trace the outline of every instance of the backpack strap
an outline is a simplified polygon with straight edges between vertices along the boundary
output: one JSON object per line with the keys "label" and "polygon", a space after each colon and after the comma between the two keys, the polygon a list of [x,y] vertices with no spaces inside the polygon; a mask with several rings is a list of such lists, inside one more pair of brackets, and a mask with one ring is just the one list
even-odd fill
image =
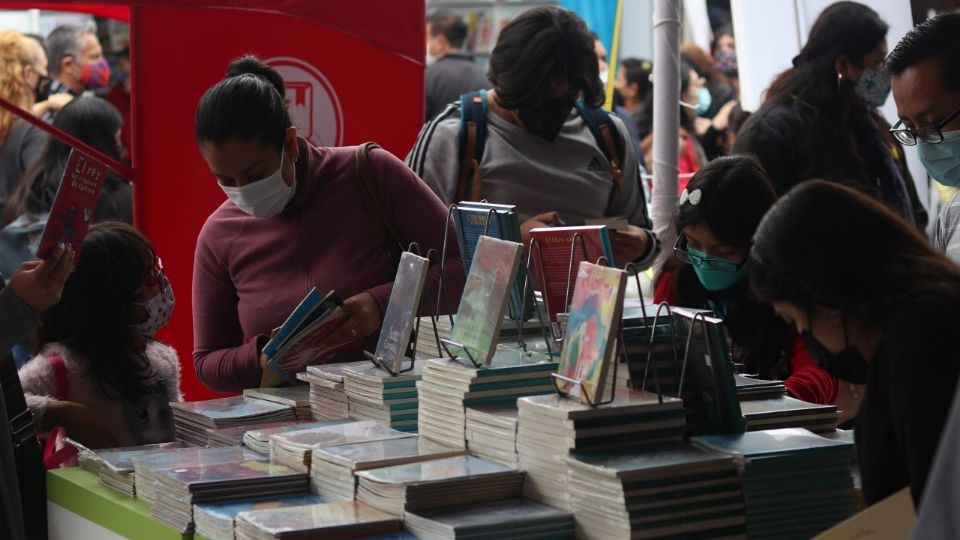
{"label": "backpack strap", "polygon": [[57,400],[67,400],[69,396],[69,380],[63,357],[57,353],[53,353],[44,357],[52,369],[54,376],[56,396]]}
{"label": "backpack strap", "polygon": [[406,247],[402,238],[387,214],[378,195],[376,185],[370,171],[369,158],[370,151],[381,148],[374,142],[368,142],[358,146],[356,150],[356,171],[360,181],[360,194],[365,210],[373,225],[377,230],[389,252],[394,256],[394,249],[400,248],[394,258],[399,259],[399,255]]}
{"label": "backpack strap", "polygon": [[486,138],[487,108],[487,90],[479,90],[478,91],[462,95],[460,108],[461,124],[459,138],[459,157],[460,167],[456,195],[458,201],[481,201],[482,174],[480,167],[484,150]]}
{"label": "backpack strap", "polygon": [[593,135],[599,148],[609,162],[609,169],[613,178],[616,192],[622,190],[623,164],[622,158],[625,154],[623,139],[610,114],[601,108],[587,107],[582,100],[576,100],[576,108]]}

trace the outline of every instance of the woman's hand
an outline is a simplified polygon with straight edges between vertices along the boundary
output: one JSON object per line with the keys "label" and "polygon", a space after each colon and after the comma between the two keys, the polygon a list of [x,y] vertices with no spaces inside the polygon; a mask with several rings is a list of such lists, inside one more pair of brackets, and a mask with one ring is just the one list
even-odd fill
{"label": "woman's hand", "polygon": [[111,429],[100,416],[83,404],[70,401],[53,401],[48,404],[43,417],[42,428],[45,432],[60,425],[65,429],[69,437],[92,449],[120,447],[120,443]]}
{"label": "woman's hand", "polygon": [[382,316],[378,305],[372,294],[368,292],[363,292],[345,300],[342,306],[345,319],[341,326],[336,330],[325,340],[332,348],[349,342],[363,339],[377,331],[380,326]]}
{"label": "woman's hand", "polygon": [[58,244],[43,261],[29,261],[21,264],[18,270],[10,279],[7,285],[21,300],[37,313],[41,312],[57,304],[60,300],[65,283],[73,268],[74,253],[70,245]]}

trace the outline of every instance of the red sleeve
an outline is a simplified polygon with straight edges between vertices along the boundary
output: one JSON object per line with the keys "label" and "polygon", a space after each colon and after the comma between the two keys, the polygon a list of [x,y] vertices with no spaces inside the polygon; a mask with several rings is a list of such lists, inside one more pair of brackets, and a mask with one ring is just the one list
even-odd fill
{"label": "red sleeve", "polygon": [[663,271],[659,279],[656,283],[654,294],[654,303],[659,304],[663,302],[670,304],[674,304],[673,291],[673,285],[674,273],[670,271]]}
{"label": "red sleeve", "polygon": [[807,402],[818,404],[832,404],[836,402],[838,395],[838,379],[832,376],[814,362],[809,352],[798,337],[796,337],[790,359],[790,365],[791,375],[785,380],[785,385],[790,395]]}

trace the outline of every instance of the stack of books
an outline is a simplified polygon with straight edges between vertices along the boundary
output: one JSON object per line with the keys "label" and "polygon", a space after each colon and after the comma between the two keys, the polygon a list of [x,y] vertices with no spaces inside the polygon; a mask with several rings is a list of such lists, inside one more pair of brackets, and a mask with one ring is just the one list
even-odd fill
{"label": "stack of books", "polygon": [[686,427],[685,414],[682,401],[676,398],[664,397],[662,403],[656,395],[639,391],[617,390],[614,401],[608,404],[591,407],[574,399],[554,394],[523,398],[518,401],[518,451],[521,467],[527,474],[525,485],[525,496],[561,509],[569,510],[571,506],[570,493],[567,483],[568,475],[567,457],[573,452],[618,450],[627,447],[635,447],[659,442],[680,440]]}
{"label": "stack of books", "polygon": [[311,462],[311,489],[331,501],[350,501],[356,498],[356,472],[366,470],[457,456],[464,454],[463,450],[443,446],[420,436],[335,446],[331,446],[314,449]]}
{"label": "stack of books", "polygon": [[296,431],[300,431],[317,428],[336,425],[350,422],[350,420],[345,419],[341,420],[330,420],[311,422],[303,422],[291,423],[283,425],[266,425],[257,427],[253,429],[248,429],[244,435],[243,442],[245,446],[258,453],[264,455],[270,455],[270,439],[274,435]]}
{"label": "stack of books", "polygon": [[283,421],[260,424],[253,426],[242,425],[233,427],[207,430],[208,439],[206,447],[215,448],[234,446],[239,446],[243,444],[246,433],[255,429],[263,429],[274,428],[284,426],[292,426],[301,425],[307,422],[300,420],[283,420]]}
{"label": "stack of books", "polygon": [[479,457],[514,467],[519,465],[519,460],[516,443],[517,437],[517,425],[518,411],[516,402],[494,404],[466,407],[466,442],[470,453]]}
{"label": "stack of books", "polygon": [[156,500],[151,509],[151,516],[183,533],[193,531],[193,504],[220,502],[261,496],[304,493],[309,489],[308,476],[283,465],[272,463],[265,458],[205,465],[185,466],[162,470],[157,472]]}
{"label": "stack of books", "polygon": [[740,374],[734,374],[738,399],[742,402],[747,400],[762,399],[772,399],[787,395],[784,381],[760,379]]}
{"label": "stack of books", "polygon": [[752,538],[804,539],[813,537],[854,514],[857,508],[851,469],[855,451],[853,444],[824,438],[803,429],[791,428],[746,433],[735,435],[713,435],[693,438],[692,442],[700,447],[729,454],[734,457],[740,469],[746,506],[747,534]]}
{"label": "stack of books", "polygon": [[164,470],[184,467],[243,461],[250,459],[259,459],[263,457],[243,447],[211,448],[188,448],[176,450],[171,450],[132,458],[134,469],[136,497],[152,504],[156,501],[156,481],[159,472]]}
{"label": "stack of books", "polygon": [[274,402],[292,407],[294,407],[297,420],[307,421],[311,420],[312,416],[310,406],[310,389],[308,385],[297,385],[293,386],[276,388],[266,388],[248,389],[244,390],[243,395],[251,398]]}
{"label": "stack of books", "polygon": [[840,415],[836,405],[820,405],[809,403],[784,395],[776,398],[748,400],[741,402],[741,409],[749,431],[782,428],[804,428],[816,433],[828,433],[836,430]]}
{"label": "stack of books", "polygon": [[244,397],[232,397],[206,401],[186,402],[174,402],[170,404],[174,417],[176,437],[178,441],[195,446],[205,446],[208,441],[207,430],[241,426],[247,426],[295,419],[295,412],[293,407],[272,402]]}
{"label": "stack of books", "polygon": [[196,534],[208,540],[235,540],[235,518],[242,512],[312,505],[326,502],[323,498],[312,494],[294,494],[238,501],[198,504],[194,506],[194,517]]}
{"label": "stack of books", "polygon": [[[666,395],[676,396],[679,389],[679,375],[683,357],[683,337],[674,336],[673,320],[663,311],[655,329],[653,325],[658,306],[648,305],[644,308],[633,306],[624,308],[622,317],[623,325],[622,331],[628,364],[627,371],[633,388],[656,392],[659,384],[659,390]],[[655,341],[650,343],[652,333]]]}
{"label": "stack of books", "polygon": [[245,512],[240,513],[236,520],[236,540],[272,540],[276,539],[309,540],[320,538],[366,538],[376,535],[399,532],[403,528],[400,519],[358,502],[337,502],[322,504]]}
{"label": "stack of books", "polygon": [[394,376],[382,368],[370,362],[365,365],[348,368],[343,372],[344,383],[349,405],[350,418],[357,420],[369,420],[378,421],[400,431],[417,431],[418,399],[416,384],[421,377],[423,362],[415,363],[411,371]]}
{"label": "stack of books", "polygon": [[357,499],[390,514],[401,515],[406,511],[414,511],[500,500],[519,497],[522,487],[523,472],[471,456],[459,456],[450,458],[358,472],[359,482]]}
{"label": "stack of books", "polygon": [[319,447],[407,437],[412,435],[390,428],[378,422],[364,421],[362,422],[349,422],[305,430],[293,431],[272,435],[270,439],[270,456],[272,460],[302,472],[309,472],[311,461],[311,451]]}
{"label": "stack of books", "polygon": [[466,406],[496,403],[514,403],[518,397],[555,392],[551,374],[557,369],[557,363],[550,357],[540,354],[530,354],[512,350],[498,350],[488,367],[477,368],[462,359],[436,359],[428,361],[424,368],[422,380],[417,383],[420,399],[419,430],[421,434],[444,444],[465,449]]}
{"label": "stack of books", "polygon": [[[425,361],[431,359],[442,358],[446,355],[442,345],[438,340],[448,340],[451,338],[453,323],[450,316],[439,316],[435,321],[432,317],[426,316],[420,317],[420,331],[418,335],[416,358],[419,361]],[[435,299],[428,299],[428,301],[435,301]],[[436,334],[434,327],[436,325]]]}
{"label": "stack of books", "polygon": [[352,366],[368,365],[369,361],[351,362],[308,366],[306,372],[298,373],[297,378],[302,381],[310,384],[310,404],[312,415],[315,420],[329,420],[349,418],[349,408],[343,381],[343,370]]}
{"label": "stack of books", "polygon": [[569,485],[580,538],[592,540],[647,538],[743,538],[745,534],[744,501],[736,464],[730,456],[718,452],[708,451],[680,442],[653,445],[642,450],[576,454],[568,460],[570,472]]}
{"label": "stack of books", "polygon": [[184,448],[181,444],[173,442],[132,447],[118,448],[98,451],[97,454],[101,462],[99,469],[99,479],[100,483],[131,497],[135,496],[136,492],[135,487],[134,458],[174,451]]}
{"label": "stack of books", "polygon": [[454,540],[466,538],[480,540],[496,540],[507,538],[517,540],[551,538],[574,538],[574,522],[572,514],[526,499],[510,499],[501,501],[481,503],[458,507],[407,513],[404,519],[406,527],[421,540]]}

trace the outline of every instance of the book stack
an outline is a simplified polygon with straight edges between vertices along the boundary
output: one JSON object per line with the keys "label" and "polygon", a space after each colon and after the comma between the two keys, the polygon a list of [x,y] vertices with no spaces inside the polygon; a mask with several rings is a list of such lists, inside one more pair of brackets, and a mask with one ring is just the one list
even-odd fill
{"label": "book stack", "polygon": [[403,528],[400,519],[358,502],[337,502],[276,509],[243,512],[238,515],[236,521],[236,540],[272,540],[276,539],[309,540],[320,538],[354,538],[398,532]]}
{"label": "book stack", "polygon": [[172,402],[170,406],[174,417],[176,437],[178,441],[195,446],[205,446],[208,441],[207,430],[241,426],[247,426],[295,419],[295,412],[293,407],[272,402],[244,397],[231,397],[206,401],[186,402]]}
{"label": "book stack", "polygon": [[[434,321],[432,317],[425,316],[419,318],[420,322],[420,331],[418,335],[416,358],[419,361],[425,361],[431,359],[441,358],[445,356],[442,344],[437,340],[450,340],[453,326],[452,317],[444,315],[439,317]],[[436,334],[433,326],[436,325]]]}
{"label": "book stack", "polygon": [[350,501],[356,498],[356,472],[366,470],[463,455],[463,450],[442,446],[422,437],[407,437],[407,438],[384,440],[318,448],[313,450],[311,470],[311,489],[331,501]]}
{"label": "book stack", "polygon": [[206,447],[215,448],[243,445],[246,433],[252,430],[273,428],[285,426],[295,426],[307,423],[301,420],[283,420],[283,421],[260,424],[253,426],[244,425],[226,428],[214,429],[208,429],[207,434],[208,438]]}
{"label": "book stack", "polygon": [[264,455],[270,455],[270,441],[272,436],[279,434],[337,425],[350,422],[350,420],[344,419],[342,420],[331,420],[311,422],[300,422],[281,425],[266,425],[247,430],[244,436],[243,443],[245,446],[258,453]]}
{"label": "book stack", "polygon": [[[677,395],[679,388],[679,377],[683,354],[683,337],[674,335],[674,323],[664,309],[657,321],[657,327],[652,326],[659,307],[648,305],[644,308],[635,306],[624,307],[622,318],[623,324],[622,330],[628,365],[627,371],[633,388],[656,392],[659,384],[659,391],[668,395]],[[651,346],[651,334],[655,337]]]}
{"label": "book stack", "polygon": [[307,421],[312,420],[312,416],[310,406],[310,388],[306,384],[286,387],[247,389],[243,391],[244,396],[256,399],[273,402],[289,406],[294,408],[297,420]]}
{"label": "book stack", "polygon": [[156,500],[151,509],[151,516],[183,533],[193,531],[193,504],[219,502],[261,496],[289,494],[307,492],[309,485],[308,476],[283,465],[272,463],[265,458],[194,466],[185,466],[157,471]]}
{"label": "book stack", "polygon": [[574,522],[572,514],[526,499],[509,499],[504,501],[487,502],[461,507],[407,513],[404,519],[407,528],[422,540],[454,540],[468,538],[474,540],[496,540],[507,538],[516,540],[549,538],[558,539],[574,538]]}
{"label": "book stack", "polygon": [[787,428],[804,428],[816,433],[828,433],[836,430],[840,415],[836,405],[821,405],[809,403],[785,395],[777,398],[748,400],[741,403],[741,407],[748,431],[757,431],[766,429]]}
{"label": "book stack", "polygon": [[343,372],[347,367],[354,366],[368,365],[369,361],[363,361],[308,366],[306,371],[296,375],[299,380],[309,383],[310,387],[310,404],[312,415],[315,420],[332,420],[349,418],[349,408],[343,381]]}
{"label": "book stack", "polygon": [[522,486],[523,472],[471,456],[459,456],[449,458],[358,472],[359,482],[357,499],[387,513],[400,516],[406,511],[426,510],[449,506],[464,505],[519,497]]}
{"label": "book stack", "polygon": [[229,447],[227,448],[189,448],[165,451],[142,456],[136,456],[132,458],[134,469],[136,497],[152,504],[156,499],[156,482],[158,473],[163,470],[190,466],[209,465],[220,463],[237,462],[252,459],[259,459],[263,457],[243,447]]}
{"label": "book stack", "polygon": [[567,458],[572,452],[605,451],[681,439],[686,425],[682,400],[665,396],[661,402],[656,395],[639,391],[617,390],[614,401],[608,404],[591,407],[576,400],[554,394],[523,398],[518,401],[518,451],[521,468],[527,473],[524,496],[569,511],[571,503],[567,481],[568,475]]}
{"label": "book stack", "polygon": [[343,375],[345,388],[349,404],[350,418],[357,420],[369,420],[378,421],[398,430],[405,431],[417,431],[418,399],[416,384],[421,377],[423,362],[415,363],[412,371],[394,376],[380,367],[372,363],[345,369]]}
{"label": "book stack", "polygon": [[786,388],[783,381],[773,380],[766,380],[752,377],[740,374],[734,374],[738,399],[742,402],[747,400],[762,399],[771,399],[780,397],[786,395]]}
{"label": "book stack", "polygon": [[517,424],[518,410],[515,402],[484,405],[477,405],[466,408],[466,431],[465,435],[467,446],[471,454],[492,461],[515,467],[519,465],[516,443],[517,435]]}
{"label": "book stack", "polygon": [[243,512],[311,505],[326,502],[323,498],[313,494],[293,494],[271,497],[259,498],[247,500],[200,504],[194,505],[194,517],[196,534],[208,540],[235,540],[235,522],[237,515]]}
{"label": "book stack", "polygon": [[311,450],[319,447],[407,437],[412,435],[388,427],[378,422],[370,421],[351,422],[304,430],[276,434],[270,437],[270,456],[272,460],[302,472],[309,472],[311,461]]}
{"label": "book stack", "polygon": [[460,359],[430,359],[424,367],[422,380],[417,383],[420,402],[418,425],[421,434],[438,442],[458,448],[466,448],[466,406],[515,402],[518,397],[555,392],[551,375],[558,365],[551,357],[540,354],[530,354],[512,350],[498,350],[487,368],[477,368]]}
{"label": "book stack", "polygon": [[178,450],[184,448],[180,443],[173,443],[164,443],[141,446],[109,449],[99,451],[97,454],[101,461],[99,469],[99,482],[130,497],[134,497],[136,492],[135,487],[135,479],[133,458]]}
{"label": "book stack", "polygon": [[81,443],[68,437],[64,437],[63,441],[76,449],[77,455],[78,465],[81,469],[96,475],[100,475],[100,470],[103,463],[102,459],[98,456],[97,452],[87,447]]}
{"label": "book stack", "polygon": [[692,442],[700,447],[729,454],[734,457],[740,469],[746,506],[747,532],[750,538],[772,538],[793,539],[810,538],[856,513],[856,502],[851,469],[855,451],[853,444],[826,439],[803,429],[792,428],[753,432],[734,435],[712,435],[692,438]]}
{"label": "book stack", "polygon": [[641,450],[576,454],[568,459],[570,474],[569,481],[573,510],[576,517],[579,538],[594,540],[646,538],[743,538],[745,531],[744,501],[736,464],[730,456],[717,452],[707,451],[679,441],[650,446]]}

